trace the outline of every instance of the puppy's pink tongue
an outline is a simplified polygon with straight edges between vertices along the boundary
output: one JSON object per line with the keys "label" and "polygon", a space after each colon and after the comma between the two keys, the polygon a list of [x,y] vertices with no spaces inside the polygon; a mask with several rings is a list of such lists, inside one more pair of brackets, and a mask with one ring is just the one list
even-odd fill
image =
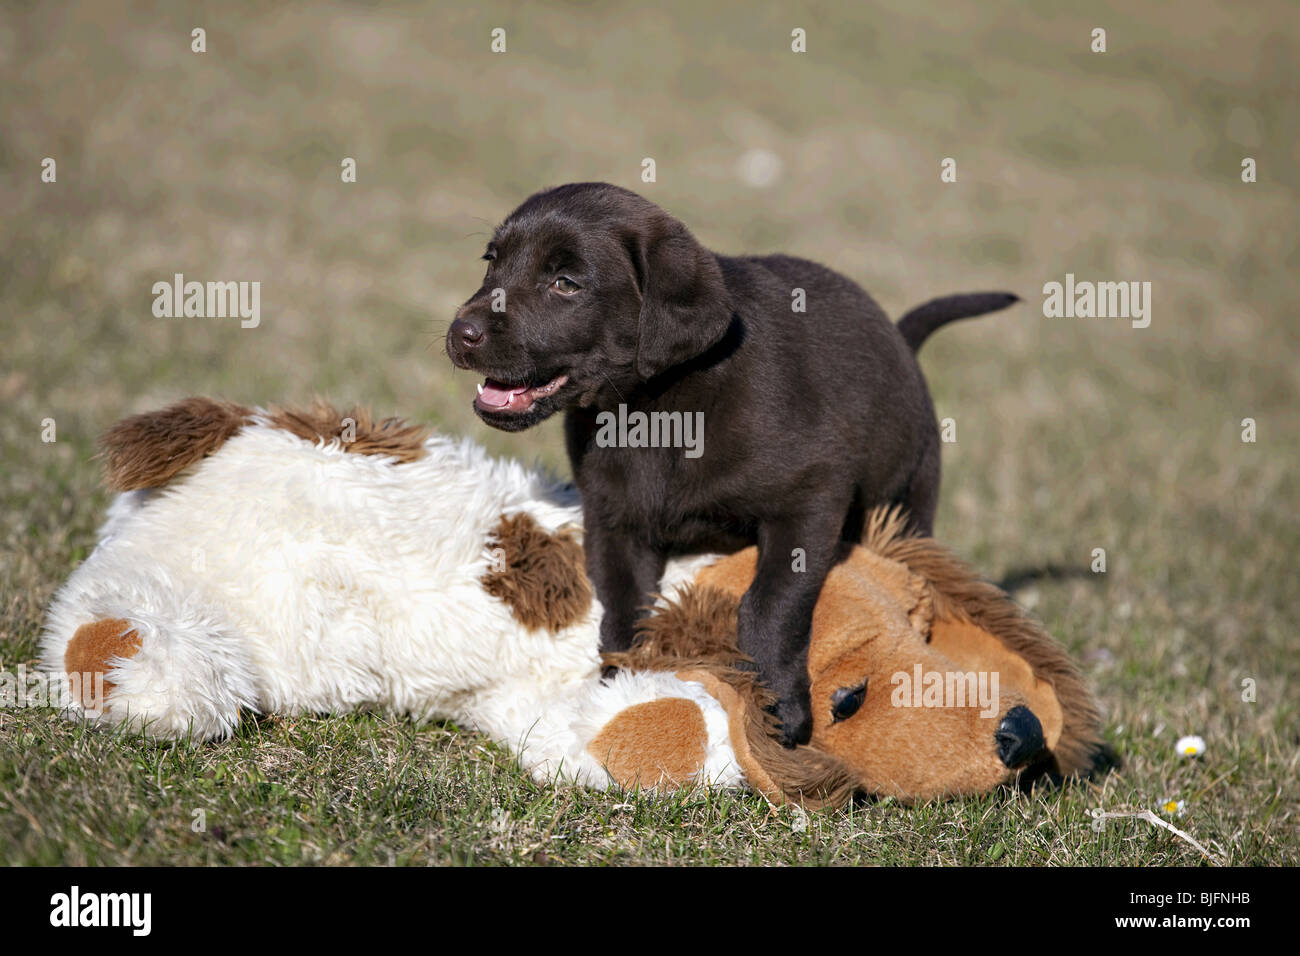
{"label": "puppy's pink tongue", "polygon": [[483,404],[495,407],[503,407],[509,404],[514,395],[526,390],[526,386],[510,387],[489,379],[484,382],[478,395]]}

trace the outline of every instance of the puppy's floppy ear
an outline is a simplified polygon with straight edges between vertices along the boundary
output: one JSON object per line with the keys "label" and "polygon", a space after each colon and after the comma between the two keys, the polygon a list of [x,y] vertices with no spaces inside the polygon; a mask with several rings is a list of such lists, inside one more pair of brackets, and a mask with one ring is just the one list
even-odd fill
{"label": "puppy's floppy ear", "polygon": [[640,236],[628,245],[642,294],[635,370],[642,379],[648,379],[705,351],[721,339],[730,324],[731,310],[722,275],[715,256],[697,242],[681,222],[666,217],[650,234]]}

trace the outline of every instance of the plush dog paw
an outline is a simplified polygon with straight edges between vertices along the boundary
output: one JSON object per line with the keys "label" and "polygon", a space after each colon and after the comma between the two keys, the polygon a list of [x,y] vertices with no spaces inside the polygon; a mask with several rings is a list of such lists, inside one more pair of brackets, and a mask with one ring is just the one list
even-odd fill
{"label": "plush dog paw", "polygon": [[642,787],[667,788],[683,786],[703,770],[707,759],[709,735],[705,718],[698,704],[685,698],[671,697],[652,700],[625,708],[607,723],[587,747],[588,752],[600,762],[615,783],[626,789]]}
{"label": "plush dog paw", "polygon": [[133,658],[141,648],[141,638],[131,623],[125,619],[104,618],[80,625],[67,644],[64,655],[64,663],[72,699],[91,716],[100,717],[106,708],[106,696],[116,687],[106,676],[113,668],[112,660]]}

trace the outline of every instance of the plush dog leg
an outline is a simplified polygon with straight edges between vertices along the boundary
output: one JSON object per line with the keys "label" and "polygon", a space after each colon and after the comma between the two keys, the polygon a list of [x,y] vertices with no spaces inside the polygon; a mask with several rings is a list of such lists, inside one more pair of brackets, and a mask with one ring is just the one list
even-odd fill
{"label": "plush dog leg", "polygon": [[[610,787],[660,789],[696,785],[731,787],[743,785],[744,777],[730,742],[728,714],[700,682],[684,680],[666,672],[621,670],[610,680],[586,679],[562,696],[532,701],[514,710],[511,728],[503,725],[478,727],[510,745],[525,768],[540,782],[568,781],[599,789]],[[488,711],[506,713],[502,708],[490,705]]]}
{"label": "plush dog leg", "polygon": [[625,789],[669,788],[681,786],[699,775],[703,769],[707,752],[708,734],[704,716],[698,705],[685,697],[660,698],[633,706],[617,714],[588,745],[588,751],[604,765],[615,782]]}
{"label": "plush dog leg", "polygon": [[133,570],[111,546],[98,550],[81,566],[52,606],[42,644],[42,668],[56,680],[61,703],[71,714],[109,725],[122,724],[157,737],[223,738],[231,734],[242,710],[254,709],[260,697],[253,668],[240,634],[220,616],[209,610],[201,595],[180,591],[174,583]]}
{"label": "plush dog leg", "polygon": [[69,641],[64,652],[64,671],[68,680],[68,689],[72,704],[79,706],[89,715],[99,716],[105,708],[106,696],[117,687],[108,677],[118,664],[134,656],[142,646],[139,634],[128,620],[121,618],[103,618],[79,626]]}

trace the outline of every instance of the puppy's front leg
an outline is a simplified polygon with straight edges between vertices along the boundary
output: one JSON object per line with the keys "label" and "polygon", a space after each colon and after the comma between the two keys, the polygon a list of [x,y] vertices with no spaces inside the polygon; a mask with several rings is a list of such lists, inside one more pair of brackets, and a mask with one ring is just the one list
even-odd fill
{"label": "puppy's front leg", "polygon": [[759,530],[759,556],[756,577],[739,604],[739,649],[755,660],[762,680],[777,696],[776,714],[781,722],[781,740],[787,748],[810,741],[813,723],[809,694],[808,653],[813,612],[826,576],[833,563],[844,512],[830,512],[762,524]]}
{"label": "puppy's front leg", "polygon": [[588,521],[584,544],[588,573],[603,608],[600,630],[600,651],[605,652],[625,651],[632,645],[637,622],[644,614],[665,567],[665,557],[634,536],[614,530],[603,529],[598,522]]}

